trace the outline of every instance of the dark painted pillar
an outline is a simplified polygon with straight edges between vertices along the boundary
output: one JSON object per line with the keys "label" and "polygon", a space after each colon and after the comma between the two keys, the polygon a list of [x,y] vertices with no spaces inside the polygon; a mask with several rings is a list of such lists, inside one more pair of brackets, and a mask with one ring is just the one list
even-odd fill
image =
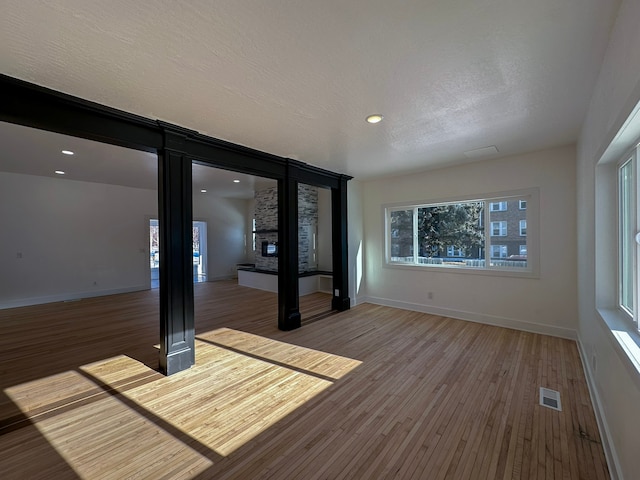
{"label": "dark painted pillar", "polygon": [[159,363],[160,369],[164,374],[169,375],[188,369],[195,363],[194,330],[193,270],[192,263],[192,168],[190,159],[185,156],[186,136],[178,130],[169,130],[164,128],[164,148],[159,151],[158,179],[159,193],[159,243],[160,263],[159,267],[160,281],[160,348]]}
{"label": "dark painted pillar", "polygon": [[279,205],[278,218],[279,241],[278,250],[278,329],[287,331],[301,327],[301,316],[299,310],[298,259],[298,182],[291,178],[289,171],[286,178],[278,182],[278,201]]}
{"label": "dark painted pillar", "polygon": [[348,310],[350,307],[350,299],[348,295],[348,249],[347,228],[348,224],[347,219],[347,182],[349,178],[341,175],[338,188],[332,188],[332,233],[333,267],[333,286],[332,309],[340,311]]}

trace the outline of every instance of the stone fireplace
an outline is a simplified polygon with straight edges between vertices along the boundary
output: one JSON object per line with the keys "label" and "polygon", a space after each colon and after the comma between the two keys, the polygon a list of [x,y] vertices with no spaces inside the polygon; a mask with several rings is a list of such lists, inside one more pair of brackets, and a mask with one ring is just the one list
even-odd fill
{"label": "stone fireplace", "polygon": [[[277,186],[255,191],[255,210],[254,214],[256,239],[255,266],[256,270],[278,272],[278,257],[274,255],[264,254],[265,248],[270,252],[277,251],[278,233],[278,203]],[[316,187],[303,184],[299,184],[298,191],[298,253],[299,257],[298,268],[299,273],[316,271],[318,267],[317,253],[316,249],[318,218],[318,191]]]}

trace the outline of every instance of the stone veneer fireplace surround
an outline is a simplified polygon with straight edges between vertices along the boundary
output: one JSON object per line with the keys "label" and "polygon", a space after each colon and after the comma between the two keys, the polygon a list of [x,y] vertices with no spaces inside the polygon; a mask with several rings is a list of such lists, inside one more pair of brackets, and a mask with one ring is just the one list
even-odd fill
{"label": "stone veneer fireplace surround", "polygon": [[[254,211],[256,240],[255,261],[255,269],[259,271],[278,272],[278,258],[274,256],[262,256],[262,242],[273,244],[278,242],[278,202],[277,187],[269,187],[255,192],[255,204]],[[298,273],[316,272],[318,268],[317,254],[314,248],[314,238],[317,234],[318,218],[318,192],[317,187],[299,183],[298,188]]]}

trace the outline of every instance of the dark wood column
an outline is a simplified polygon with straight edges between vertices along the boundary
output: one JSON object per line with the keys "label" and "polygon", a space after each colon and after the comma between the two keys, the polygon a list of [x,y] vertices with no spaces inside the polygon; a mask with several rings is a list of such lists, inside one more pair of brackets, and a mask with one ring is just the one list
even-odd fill
{"label": "dark wood column", "polygon": [[160,369],[164,374],[169,375],[188,369],[195,363],[194,330],[193,270],[192,263],[192,168],[190,159],[185,156],[186,134],[178,130],[164,128],[164,147],[159,152],[158,178],[159,194],[159,208],[160,296],[160,350],[159,363]]}
{"label": "dark wood column", "polygon": [[301,327],[301,316],[299,310],[298,259],[298,182],[288,173],[285,179],[278,181],[278,201],[279,205],[278,218],[278,228],[279,232],[278,247],[278,329],[283,330],[291,330]]}
{"label": "dark wood column", "polygon": [[351,177],[341,176],[337,188],[332,188],[332,233],[333,267],[333,287],[332,308],[339,311],[350,310],[350,299],[348,295],[348,287],[349,283],[348,274],[348,247],[347,228],[348,224],[347,217],[347,181]]}

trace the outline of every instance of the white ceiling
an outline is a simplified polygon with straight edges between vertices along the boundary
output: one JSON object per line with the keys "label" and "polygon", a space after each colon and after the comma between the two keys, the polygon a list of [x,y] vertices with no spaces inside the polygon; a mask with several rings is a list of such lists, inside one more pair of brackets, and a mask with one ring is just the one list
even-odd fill
{"label": "white ceiling", "polygon": [[[0,122],[0,171],[14,173],[51,177],[61,180],[72,180],[111,184],[157,190],[158,155],[93,141],[35,129],[23,126]],[[206,194],[218,197],[248,199],[254,197],[254,190],[276,185],[277,181],[205,166],[192,164],[193,187],[194,195],[200,195],[202,189],[206,189]],[[61,150],[73,151],[74,155],[64,155]],[[55,174],[56,170],[63,171],[64,175]]]}
{"label": "white ceiling", "polygon": [[[153,119],[161,119],[225,140],[360,178],[420,170],[479,159],[463,152],[495,145],[502,156],[573,143],[578,137],[620,0],[280,0],[190,1],[160,0],[29,0],[2,0],[0,23],[0,72]],[[378,125],[369,125],[363,120],[371,113],[381,113],[386,118]]]}

